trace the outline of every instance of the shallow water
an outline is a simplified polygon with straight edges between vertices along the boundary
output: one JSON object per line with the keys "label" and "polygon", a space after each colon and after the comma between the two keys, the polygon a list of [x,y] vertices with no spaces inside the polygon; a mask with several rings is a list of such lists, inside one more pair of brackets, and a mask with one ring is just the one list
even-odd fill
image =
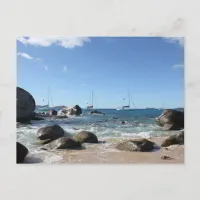
{"label": "shallow water", "polygon": [[[76,117],[71,117],[64,119],[51,120],[33,121],[32,124],[17,128],[17,140],[23,144],[28,148],[30,153],[26,160],[27,163],[37,163],[41,162],[46,163],[50,163],[57,162],[62,159],[62,153],[58,155],[52,152],[44,151],[38,149],[42,145],[37,141],[36,136],[37,130],[42,127],[49,125],[56,124],[60,125],[67,133],[73,134],[79,131],[84,130],[90,131],[94,133],[98,136],[99,140],[109,140],[121,138],[130,138],[142,137],[146,138],[166,136],[172,133],[169,131],[162,131],[161,128],[156,125],[155,121],[155,117],[159,116],[162,112],[162,110],[152,109],[137,109],[133,111],[119,110],[119,111],[112,109],[97,109],[107,115],[90,115],[88,110],[83,110],[83,115]],[[102,151],[115,151],[110,142],[105,143],[107,144],[98,144]],[[121,125],[122,120],[126,122],[125,125]],[[79,129],[75,131],[73,128]]]}

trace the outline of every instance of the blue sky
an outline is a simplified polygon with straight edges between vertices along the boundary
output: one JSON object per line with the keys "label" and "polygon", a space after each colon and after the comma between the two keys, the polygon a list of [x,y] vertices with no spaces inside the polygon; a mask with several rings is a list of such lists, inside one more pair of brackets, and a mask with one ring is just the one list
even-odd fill
{"label": "blue sky", "polygon": [[127,91],[130,90],[131,98],[137,108],[154,107],[162,107],[171,108],[184,106],[184,53],[183,38],[142,37],[80,37],[76,38],[56,37],[46,37],[42,38],[32,37],[20,37],[17,41],[17,85],[29,91],[35,98],[37,105],[42,105],[47,104],[49,86],[51,92],[54,105],[63,105],[70,106],[76,104],[86,108],[87,103],[91,103],[91,91],[94,90],[94,106],[98,108],[115,108],[127,103]]}

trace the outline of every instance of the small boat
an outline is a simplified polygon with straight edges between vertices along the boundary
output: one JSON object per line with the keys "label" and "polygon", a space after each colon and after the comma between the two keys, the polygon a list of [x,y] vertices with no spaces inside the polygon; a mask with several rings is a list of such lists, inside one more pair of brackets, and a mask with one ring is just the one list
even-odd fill
{"label": "small boat", "polygon": [[[46,105],[40,106],[39,106],[38,110],[47,111],[51,109],[53,109],[54,106],[53,103],[52,97],[50,92],[50,88],[48,88],[48,103]],[[48,106],[51,105],[49,103],[49,99],[51,95],[51,97],[52,107]],[[44,103],[44,98],[43,101]]]}
{"label": "small boat", "polygon": [[[124,110],[129,111],[133,111],[136,109],[131,108],[130,103],[130,94],[128,90],[128,105],[124,106],[122,106],[116,109],[117,110]],[[125,98],[122,99],[125,100]],[[134,103],[133,104],[134,106]]]}
{"label": "small boat", "polygon": [[93,90],[92,93],[92,102],[89,106],[87,102],[88,107],[87,105],[86,109],[91,110],[94,108],[93,103]]}

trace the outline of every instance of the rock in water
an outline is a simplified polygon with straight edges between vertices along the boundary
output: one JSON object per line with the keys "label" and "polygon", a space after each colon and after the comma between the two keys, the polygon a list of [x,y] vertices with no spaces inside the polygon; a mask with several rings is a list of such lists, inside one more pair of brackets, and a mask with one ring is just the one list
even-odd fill
{"label": "rock in water", "polygon": [[173,135],[166,139],[161,145],[161,147],[167,147],[171,145],[178,145],[176,144],[181,145],[185,144],[184,143],[184,133],[182,130],[182,132],[175,135]]}
{"label": "rock in water", "polygon": [[70,107],[66,107],[59,111],[58,114],[59,115],[71,115],[78,116],[82,114],[82,109],[77,105]]}
{"label": "rock in water", "polygon": [[164,130],[179,130],[184,128],[184,112],[179,111],[171,109],[166,109],[168,110],[164,110],[162,114],[157,118],[156,119],[156,123],[160,126],[162,126]]}
{"label": "rock in water", "polygon": [[30,93],[23,89],[19,87],[17,87],[17,122],[25,123],[30,122],[30,121],[34,116],[35,105],[35,101],[33,97]]}
{"label": "rock in water", "polygon": [[97,110],[93,110],[89,113],[92,114],[100,114],[105,115],[105,113],[103,113]]}
{"label": "rock in water", "polygon": [[55,110],[51,110],[48,112],[50,116],[56,116],[57,115],[57,111]]}
{"label": "rock in water", "polygon": [[57,139],[49,143],[50,144],[43,145],[42,149],[45,150],[49,150],[64,149],[76,149],[81,148],[81,143],[80,143],[72,138],[68,137],[63,137],[58,139]]}
{"label": "rock in water", "polygon": [[64,136],[64,130],[58,125],[50,125],[52,126],[48,126],[40,128],[37,132],[37,136],[38,138],[39,139],[46,142],[48,141],[51,142],[49,141],[55,140]]}
{"label": "rock in water", "polygon": [[16,149],[16,157],[17,163],[23,163],[24,159],[28,153],[28,149],[23,145],[21,143],[17,142]]}
{"label": "rock in water", "polygon": [[136,151],[145,152],[152,151],[154,148],[155,143],[152,142],[146,139],[135,139],[133,140],[128,140],[120,143],[115,147],[118,149],[124,151]]}
{"label": "rock in water", "polygon": [[87,131],[82,131],[78,133],[73,136],[73,137],[75,140],[80,142],[81,143],[98,143],[98,139],[96,135],[94,133]]}

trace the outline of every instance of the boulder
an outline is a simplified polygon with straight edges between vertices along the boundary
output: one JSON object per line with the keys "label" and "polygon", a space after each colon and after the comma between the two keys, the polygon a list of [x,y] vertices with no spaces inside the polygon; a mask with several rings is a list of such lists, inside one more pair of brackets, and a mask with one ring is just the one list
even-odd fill
{"label": "boulder", "polygon": [[161,147],[167,147],[171,145],[183,145],[184,143],[184,133],[182,130],[181,132],[175,135],[173,135],[166,139],[161,145]]}
{"label": "boulder", "polygon": [[49,141],[55,140],[64,136],[64,130],[58,125],[51,125],[49,126],[44,127],[40,128],[37,132],[37,135],[38,139],[46,143],[51,142]]}
{"label": "boulder", "polygon": [[163,130],[179,130],[184,128],[184,112],[183,112],[176,110],[171,109],[167,109],[165,110],[164,110],[162,114],[157,118],[156,117],[156,122],[159,126],[163,127]]}
{"label": "boulder", "polygon": [[28,153],[28,149],[23,145],[21,143],[17,142],[16,145],[16,159],[17,163],[23,163],[23,162],[25,158]]}
{"label": "boulder", "polygon": [[66,107],[62,109],[58,112],[58,115],[71,115],[78,116],[82,114],[82,109],[77,105],[70,107]]}
{"label": "boulder", "polygon": [[98,114],[105,115],[105,114],[97,110],[93,110],[89,113],[92,114]]}
{"label": "boulder", "polygon": [[57,111],[55,110],[51,110],[48,112],[50,116],[56,116],[57,115]]}
{"label": "boulder", "polygon": [[153,150],[154,148],[155,143],[152,142],[146,139],[133,139],[135,140],[130,140],[124,141],[118,144],[117,143],[116,149],[124,151],[133,151],[148,152]]}
{"label": "boulder", "polygon": [[30,93],[23,89],[19,87],[17,87],[17,122],[26,123],[30,122],[30,121],[34,116],[35,105],[35,101],[33,97]]}
{"label": "boulder", "polygon": [[87,131],[82,131],[78,133],[73,136],[73,138],[81,143],[98,143],[98,139],[96,135],[94,133]]}
{"label": "boulder", "polygon": [[82,144],[72,138],[68,137],[62,137],[60,138],[55,140],[45,145],[42,146],[44,147],[40,148],[44,150],[49,150],[64,149],[77,149],[83,147],[80,145]]}

